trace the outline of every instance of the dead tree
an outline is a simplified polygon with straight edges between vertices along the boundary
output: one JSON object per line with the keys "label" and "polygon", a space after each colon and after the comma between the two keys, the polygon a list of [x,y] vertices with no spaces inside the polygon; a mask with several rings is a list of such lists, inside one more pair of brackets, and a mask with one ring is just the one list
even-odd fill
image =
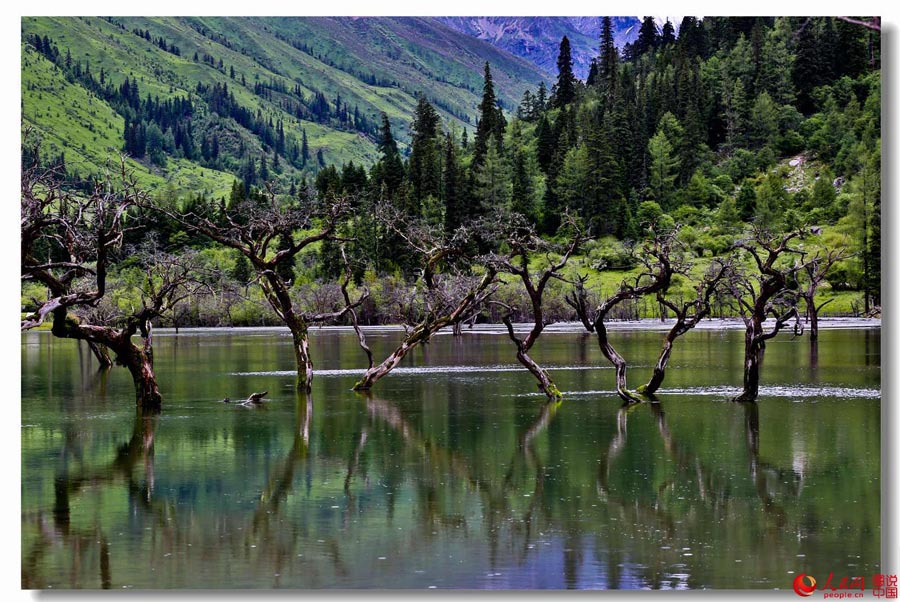
{"label": "dead tree", "polygon": [[[109,359],[108,350],[113,352],[116,363],[128,369],[134,382],[138,408],[157,412],[161,406],[161,397],[153,370],[152,343],[152,321],[173,306],[196,280],[190,254],[179,258],[155,253],[142,258],[148,277],[142,291],[142,307],[126,316],[120,316],[120,326],[86,324],[78,314],[79,310],[96,307],[106,293],[107,275],[113,256],[121,247],[124,233],[133,226],[125,227],[127,212],[147,198],[126,171],[122,162],[121,183],[116,191],[109,182],[98,183],[90,196],[78,196],[63,189],[58,174],[41,169],[36,163],[22,171],[22,241],[21,268],[22,280],[41,284],[48,290],[48,298],[34,301],[35,309],[22,319],[21,328],[25,330],[41,325],[49,316],[52,320],[52,334],[57,337],[85,341],[102,361]],[[139,346],[131,341],[138,332],[144,341]]]}
{"label": "dead tree", "polygon": [[707,272],[696,286],[696,298],[680,305],[676,304],[666,297],[666,291],[662,290],[657,291],[657,299],[660,304],[672,311],[675,317],[675,322],[665,336],[660,354],[649,381],[645,384],[638,387],[637,392],[643,395],[652,397],[662,384],[675,340],[690,331],[703,319],[711,314],[711,300],[718,291],[722,281],[727,275],[731,267],[730,263],[718,260],[712,264]]}
{"label": "dead tree", "polygon": [[653,241],[645,245],[639,255],[639,260],[645,268],[632,282],[623,281],[618,291],[602,302],[592,314],[588,313],[584,284],[585,278],[581,278],[575,285],[575,292],[566,298],[567,303],[576,311],[580,320],[588,331],[596,333],[601,352],[615,366],[616,392],[626,403],[636,403],[644,400],[628,388],[626,376],[627,362],[617,351],[609,340],[606,327],[606,321],[609,314],[615,307],[624,301],[667,290],[675,273],[682,273],[684,269],[680,259],[673,251],[676,232],[656,236]]}
{"label": "dead tree", "polygon": [[836,249],[825,251],[816,252],[812,258],[804,261],[801,275],[802,281],[798,296],[805,302],[807,318],[810,326],[810,341],[815,342],[818,338],[818,322],[819,312],[834,299],[827,300],[816,306],[815,297],[819,286],[835,263],[848,257],[844,250]]}
{"label": "dead tree", "polygon": [[310,392],[313,375],[313,364],[309,347],[309,325],[336,322],[364,302],[368,295],[364,294],[353,303],[347,297],[345,306],[332,312],[318,313],[305,311],[297,305],[291,295],[293,279],[284,268],[291,265],[297,255],[314,244],[324,241],[345,241],[337,233],[340,222],[349,212],[349,204],[345,199],[311,200],[303,204],[281,204],[272,191],[268,190],[264,198],[248,198],[231,209],[221,208],[216,216],[194,212],[184,214],[156,205],[150,208],[164,213],[192,231],[200,233],[224,246],[236,250],[249,260],[266,300],[291,333],[296,365],[298,389]]}
{"label": "dead tree", "polygon": [[[798,274],[805,269],[805,264],[798,260],[804,256],[802,250],[789,247],[790,242],[805,234],[805,230],[795,230],[786,234],[775,235],[757,228],[752,239],[738,242],[736,248],[744,250],[752,257],[756,270],[751,273],[746,270],[733,269],[727,281],[728,291],[735,300],[745,325],[745,354],[742,393],[732,400],[742,402],[754,402],[758,397],[760,370],[767,341],[775,337],[790,320],[794,320],[794,335],[800,335],[803,329],[798,311],[798,291],[788,288],[788,283],[795,283]],[[776,321],[768,332],[763,325],[770,316]],[[778,260],[794,256],[798,261],[791,263]]]}
{"label": "dead tree", "polygon": [[838,16],[837,18],[851,24],[859,25],[866,28],[880,33],[881,29],[881,17],[877,16],[871,17],[867,20],[863,20],[845,16]]}
{"label": "dead tree", "polygon": [[[540,238],[526,220],[517,214],[498,216],[497,223],[502,223],[502,241],[509,251],[506,255],[492,254],[487,260],[498,272],[512,275],[520,279],[531,303],[533,326],[523,339],[515,333],[511,316],[518,309],[497,301],[492,302],[505,308],[506,312],[502,319],[517,350],[516,357],[537,379],[539,389],[552,401],[561,399],[562,395],[547,371],[530,357],[529,352],[549,322],[545,317],[543,309],[543,297],[547,286],[553,278],[561,279],[560,273],[581,241],[581,232],[572,219],[567,222],[575,230],[569,242],[561,251],[561,256],[555,263],[550,256],[553,246]],[[544,253],[549,267],[535,273],[531,265],[533,255]]]}
{"label": "dead tree", "polygon": [[414,306],[408,313],[419,318],[415,324],[407,327],[403,341],[379,365],[371,365],[352,389],[359,391],[371,389],[376,382],[391,372],[409,352],[418,346],[428,342],[435,333],[446,327],[451,327],[470,318],[482,310],[486,301],[496,290],[496,269],[489,264],[485,265],[481,275],[471,274],[474,257],[470,232],[462,226],[448,237],[440,230],[407,218],[391,207],[379,207],[379,219],[385,222],[398,235],[421,262],[420,275],[415,285]]}

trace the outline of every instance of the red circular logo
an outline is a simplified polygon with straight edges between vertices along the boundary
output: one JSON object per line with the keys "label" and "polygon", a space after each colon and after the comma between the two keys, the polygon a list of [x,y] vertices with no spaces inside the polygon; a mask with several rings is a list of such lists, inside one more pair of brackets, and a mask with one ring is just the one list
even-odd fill
{"label": "red circular logo", "polygon": [[793,580],[793,586],[795,593],[806,598],[814,592],[816,584],[815,578],[809,575],[804,574],[800,574]]}

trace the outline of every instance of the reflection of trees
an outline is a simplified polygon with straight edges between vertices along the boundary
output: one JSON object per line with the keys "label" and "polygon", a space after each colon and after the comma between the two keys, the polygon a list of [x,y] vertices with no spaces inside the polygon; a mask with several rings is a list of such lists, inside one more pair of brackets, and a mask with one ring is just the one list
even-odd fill
{"label": "reflection of trees", "polygon": [[[297,390],[295,410],[296,421],[293,430],[292,445],[278,467],[273,470],[260,495],[251,519],[248,539],[265,543],[267,549],[263,555],[267,560],[271,559],[274,566],[268,565],[265,570],[271,569],[278,575],[293,560],[298,542],[297,532],[284,529],[282,505],[294,488],[296,468],[308,458],[313,405],[312,393],[306,393],[302,388]],[[340,560],[337,556],[335,564],[340,564]]]}
{"label": "reflection of trees", "polygon": [[[610,587],[669,586],[673,564],[694,583],[711,583],[709,571],[716,560],[691,561],[681,557],[681,548],[702,541],[718,546],[733,541],[729,532],[759,525],[775,546],[782,532],[791,528],[785,502],[800,492],[797,478],[760,458],[759,416],[753,403],[740,408],[748,453],[736,465],[702,453],[709,449],[687,437],[677,421],[673,426],[659,404],[632,404],[618,412],[613,423],[593,433],[579,427],[577,440],[560,416],[561,403],[531,407],[503,446],[478,440],[472,449],[421,425],[419,414],[387,399],[368,396],[359,411],[326,427],[327,419],[312,423],[312,400],[301,393],[280,453],[255,476],[250,473],[224,490],[240,498],[206,498],[201,505],[178,503],[170,475],[154,477],[155,419],[136,418],[130,438],[100,470],[58,474],[54,509],[33,522],[41,537],[30,539],[23,558],[23,584],[37,587],[64,545],[74,580],[119,587],[123,550],[114,536],[121,528],[102,507],[94,527],[74,529],[69,517],[77,496],[90,489],[127,487],[137,552],[126,567],[171,552],[184,563],[180,569],[174,559],[159,584],[212,583],[218,576],[232,583],[280,584],[280,580],[309,587],[360,583],[360,574],[376,580],[384,574],[371,557],[384,546],[402,545],[404,562],[434,563],[437,550],[448,546],[469,548],[485,571],[534,565],[558,567],[551,581],[574,588],[585,584],[582,573]],[[205,488],[215,496],[216,474],[215,469]],[[237,417],[272,416],[234,409]],[[304,469],[311,484],[300,492]],[[403,522],[393,521],[394,503]],[[235,441],[242,422],[236,422]]]}
{"label": "reflection of trees", "polygon": [[[672,498],[677,487],[692,483],[702,506],[706,506],[704,516],[738,519],[742,511],[734,506],[742,501],[733,491],[733,477],[726,466],[711,466],[693,447],[675,436],[669,426],[662,404],[657,403],[624,405],[617,413],[617,427],[607,449],[600,459],[597,481],[597,491],[601,498],[609,504],[610,510],[617,509],[624,520],[619,525],[634,525],[636,531],[649,528],[658,530],[664,541],[672,544],[685,529],[684,515],[677,513],[677,502]],[[630,414],[643,410],[647,405],[652,413],[663,447],[675,470],[675,474],[661,482],[650,499],[627,494],[617,495],[610,483],[610,476],[615,473],[615,461],[628,446],[628,419]],[[788,514],[781,499],[800,496],[801,478],[790,469],[782,469],[760,458],[759,446],[760,428],[758,406],[754,403],[744,404],[744,429],[747,446],[748,472],[761,505],[770,535],[779,533],[787,526]],[[649,575],[652,587],[660,587],[660,575],[658,571]],[[614,563],[609,564],[610,575],[615,573]],[[640,441],[637,445],[646,445],[647,441]]]}
{"label": "reflection of trees", "polygon": [[[728,488],[729,476],[716,467],[709,467],[696,452],[676,439],[668,426],[662,404],[652,403],[638,406],[622,406],[617,415],[617,431],[600,463],[597,488],[602,497],[611,500],[609,485],[610,466],[626,444],[628,414],[636,408],[648,405],[654,416],[657,428],[665,450],[674,463],[680,482],[694,482],[700,499],[716,508],[727,506],[730,499]],[[776,497],[798,496],[800,488],[800,478],[791,469],[781,469],[761,459],[759,451],[759,413],[757,404],[746,404],[744,426],[749,462],[749,473],[765,512],[774,520],[777,527],[782,528],[786,521],[786,513],[783,507],[775,501]],[[675,481],[668,479],[658,490],[659,495],[674,485]],[[660,504],[658,499],[653,502],[653,514],[657,513]],[[622,502],[630,504],[632,500]]]}
{"label": "reflection of trees", "polygon": [[[102,487],[123,482],[127,487],[130,503],[136,512],[140,509],[150,512],[154,483],[153,458],[154,438],[157,421],[157,416],[143,414],[138,410],[134,420],[130,439],[118,449],[114,459],[106,466],[98,470],[74,475],[64,466],[54,479],[54,503],[52,513],[52,524],[42,512],[34,518],[39,536],[32,548],[27,554],[23,554],[22,569],[22,587],[27,588],[41,587],[40,566],[45,555],[52,547],[63,546],[71,550],[74,562],[79,565],[81,556],[92,553],[94,544],[99,544],[98,554],[101,586],[105,589],[110,587],[112,582],[108,539],[97,518],[91,528],[73,528],[71,524],[71,512],[72,500],[88,488]],[[145,477],[143,483],[138,479],[137,468],[143,465]],[[78,587],[78,576],[73,570],[71,587]],[[67,446],[76,456],[81,454],[76,446]]]}
{"label": "reflection of trees", "polygon": [[259,532],[264,535],[268,532],[270,525],[270,517],[277,513],[280,505],[291,491],[295,478],[295,469],[300,462],[308,457],[309,448],[310,426],[312,416],[313,404],[312,395],[304,392],[300,389],[296,394],[296,422],[294,430],[292,446],[283,460],[279,469],[274,470],[262,492],[253,519],[253,528],[255,533]]}
{"label": "reflection of trees", "polygon": [[[392,402],[369,395],[367,399],[367,407],[371,418],[386,424],[399,435],[406,446],[420,455],[425,461],[426,470],[415,476],[414,483],[423,502],[421,508],[423,512],[422,531],[426,539],[432,538],[438,528],[455,529],[466,527],[465,516],[443,510],[438,502],[445,475],[449,473],[464,482],[482,497],[484,525],[489,542],[491,567],[497,567],[504,526],[510,528],[509,549],[516,550],[517,561],[521,563],[527,555],[534,538],[537,514],[546,515],[551,505],[544,503],[545,468],[537,450],[535,440],[550,424],[562,403],[558,401],[544,403],[535,419],[520,433],[503,479],[482,478],[465,457],[425,437],[403,417],[402,411]],[[533,472],[534,479],[525,508],[518,510],[509,502],[522,486],[521,481]]]}

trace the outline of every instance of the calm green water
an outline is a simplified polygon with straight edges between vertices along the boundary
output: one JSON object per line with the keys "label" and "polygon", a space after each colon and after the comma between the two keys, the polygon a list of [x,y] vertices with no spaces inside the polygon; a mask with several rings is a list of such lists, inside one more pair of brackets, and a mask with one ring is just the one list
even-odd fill
{"label": "calm green water", "polygon": [[[132,387],[125,369],[99,375],[86,348],[36,332],[22,337],[22,579],[26,588],[361,588],[790,588],[796,573],[869,576],[880,571],[880,329],[824,330],[814,356],[807,339],[779,338],[768,345],[761,401],[755,407],[722,402],[741,378],[742,333],[735,331],[692,332],[678,342],[659,405],[643,404],[624,412],[612,393],[613,375],[592,340],[576,333],[546,333],[535,352],[568,396],[560,405],[546,406],[529,374],[516,366],[509,339],[489,333],[438,337],[364,397],[349,391],[363,359],[350,332],[320,331],[312,339],[318,373],[310,398],[292,392],[290,337],[276,331],[195,332],[156,336],[156,366],[166,407],[161,417],[135,418]],[[661,333],[611,333],[623,355],[634,363],[629,382],[635,386],[648,376]],[[224,397],[239,398],[268,389],[272,401],[260,410],[216,403]],[[395,331],[369,335],[377,357],[400,337]]]}

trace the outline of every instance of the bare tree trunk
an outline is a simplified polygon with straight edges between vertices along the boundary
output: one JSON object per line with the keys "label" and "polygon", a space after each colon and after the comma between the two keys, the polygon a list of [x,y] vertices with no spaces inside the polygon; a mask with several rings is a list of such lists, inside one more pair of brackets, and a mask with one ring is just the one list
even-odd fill
{"label": "bare tree trunk", "polygon": [[409,352],[420,344],[427,343],[434,334],[444,327],[454,325],[467,317],[473,308],[480,307],[484,302],[495,290],[490,287],[494,280],[496,274],[494,270],[488,269],[475,288],[471,289],[457,304],[452,310],[445,314],[437,317],[430,317],[411,330],[400,345],[384,360],[376,366],[372,366],[372,358],[368,351],[370,365],[359,382],[354,385],[353,390],[360,391],[369,390],[379,380],[391,372]]}
{"label": "bare tree trunk", "polygon": [[604,356],[615,366],[616,388],[617,394],[627,403],[635,403],[643,401],[640,397],[627,389],[626,373],[627,367],[627,362],[615,349],[608,340],[607,332],[603,318],[598,318],[594,324],[598,339],[599,346]]}
{"label": "bare tree trunk", "polygon": [[517,360],[521,363],[533,374],[538,381],[538,389],[542,392],[552,401],[557,401],[561,399],[562,395],[558,388],[553,382],[546,370],[536,363],[526,352],[519,350],[517,353]]}
{"label": "bare tree trunk", "polygon": [[105,327],[79,325],[75,319],[69,316],[63,307],[54,311],[53,334],[58,337],[86,341],[112,350],[116,356],[116,363],[125,366],[131,374],[135,388],[137,405],[142,411],[157,412],[161,410],[162,399],[158,387],[152,365],[152,348],[148,337],[143,350],[131,342],[131,331]]}
{"label": "bare tree trunk", "polygon": [[743,378],[743,392],[732,401],[738,402],[755,402],[758,396],[762,355],[765,344],[760,338],[762,334],[762,326],[758,319],[753,318],[749,320],[745,337],[745,354]]}
{"label": "bare tree trunk", "polygon": [[760,374],[767,340],[774,338],[791,318],[795,319],[794,335],[802,334],[802,326],[796,305],[781,315],[776,317],[776,323],[769,333],[764,330],[765,313],[758,313],[746,319],[744,376],[742,393],[732,400],[739,402],[755,402],[758,396]]}
{"label": "bare tree trunk", "polygon": [[810,338],[813,343],[818,340],[818,322],[819,312],[829,303],[834,299],[830,299],[816,306],[814,302],[814,299],[810,298],[807,305],[810,319]]}
{"label": "bare tree trunk", "polygon": [[295,324],[291,326],[291,331],[297,371],[297,389],[307,393],[311,392],[313,376],[313,363],[310,355],[308,333],[308,328]]}
{"label": "bare tree trunk", "polygon": [[678,336],[674,327],[665,337],[661,352],[650,379],[647,383],[637,388],[637,392],[652,398],[661,385],[665,377],[665,373],[675,339]]}
{"label": "bare tree trunk", "polygon": [[551,402],[562,400],[562,395],[558,388],[553,382],[548,372],[538,364],[529,356],[528,352],[543,330],[543,318],[540,304],[535,304],[536,316],[535,324],[527,338],[523,341],[516,336],[512,322],[512,312],[508,313],[502,319],[507,329],[509,337],[516,346],[517,350],[516,356],[519,362],[529,370],[538,381],[538,389],[544,393]]}
{"label": "bare tree trunk", "polygon": [[129,342],[133,349],[129,353],[117,354],[120,362],[125,364],[132,376],[134,382],[136,394],[136,404],[145,412],[157,412],[161,410],[162,400],[158,387],[152,365],[152,359],[144,352]]}
{"label": "bare tree trunk", "polygon": [[88,345],[91,351],[98,361],[100,365],[100,369],[107,369],[113,367],[113,362],[110,357],[107,348],[104,346],[96,343],[92,341],[88,341]]}
{"label": "bare tree trunk", "polygon": [[396,349],[384,360],[379,364],[368,369],[360,380],[354,385],[353,390],[359,391],[371,389],[374,384],[393,370],[411,350],[420,344],[428,340],[434,331],[425,326],[420,326],[414,330],[412,334]]}

